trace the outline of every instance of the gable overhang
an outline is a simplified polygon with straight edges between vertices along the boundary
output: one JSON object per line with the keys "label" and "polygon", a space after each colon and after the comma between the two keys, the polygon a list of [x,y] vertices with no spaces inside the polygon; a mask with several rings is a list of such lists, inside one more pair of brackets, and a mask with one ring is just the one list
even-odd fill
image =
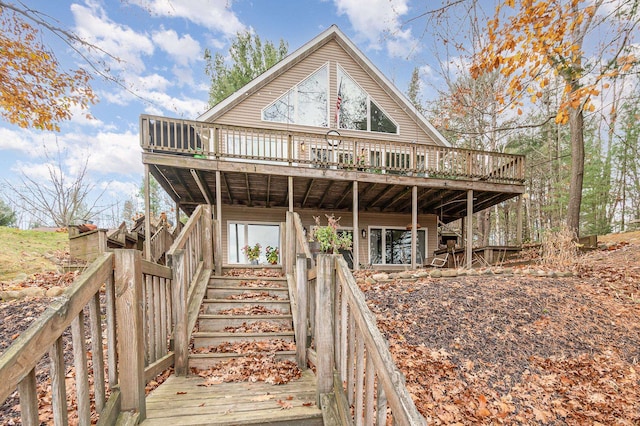
{"label": "gable overhang", "polygon": [[241,103],[248,97],[258,92],[269,83],[303,60],[311,54],[334,39],[362,68],[382,89],[396,103],[401,106],[417,125],[439,145],[450,147],[451,145],[444,137],[415,107],[406,97],[358,48],[335,24],[326,30],[282,60],[268,70],[216,105],[198,117],[198,121],[214,122]]}

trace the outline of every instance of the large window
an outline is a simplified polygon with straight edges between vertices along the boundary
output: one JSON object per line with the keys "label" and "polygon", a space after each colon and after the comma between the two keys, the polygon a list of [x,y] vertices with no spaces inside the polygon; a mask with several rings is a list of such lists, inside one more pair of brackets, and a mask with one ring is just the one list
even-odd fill
{"label": "large window", "polygon": [[343,129],[358,130],[387,133],[398,133],[398,129],[395,123],[374,101],[365,90],[360,87],[340,66],[338,66],[337,75],[338,95],[338,99],[336,107],[336,114],[338,118],[339,128]]}
{"label": "large window", "polygon": [[[371,264],[411,264],[411,231],[401,228],[370,228],[369,233],[370,248],[369,252]],[[417,263],[421,263],[424,259],[424,254],[426,251],[426,230],[418,230],[417,235]]]}
{"label": "large window", "polygon": [[305,125],[320,127],[328,127],[329,123],[328,116],[328,65],[324,65],[304,80],[293,87],[273,103],[262,110],[262,119],[266,121]]}
{"label": "large window", "polygon": [[228,264],[250,264],[242,249],[246,245],[253,246],[258,242],[261,246],[261,252],[258,261],[261,264],[267,263],[265,252],[267,246],[275,247],[279,247],[280,232],[278,224],[238,222],[228,222]]}

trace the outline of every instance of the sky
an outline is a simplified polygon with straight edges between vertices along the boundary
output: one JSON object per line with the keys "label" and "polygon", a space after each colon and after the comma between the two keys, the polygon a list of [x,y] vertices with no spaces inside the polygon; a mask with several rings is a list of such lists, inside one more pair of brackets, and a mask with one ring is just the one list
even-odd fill
{"label": "sky", "polygon": [[[85,111],[75,110],[72,120],[62,123],[60,132],[46,132],[30,129],[22,129],[0,120],[0,197],[6,200],[12,197],[6,181],[19,186],[20,174],[26,172],[35,179],[48,180],[47,157],[54,157],[60,152],[64,173],[72,177],[87,160],[87,174],[96,194],[102,193],[101,205],[118,201],[118,206],[138,192],[143,174],[139,141],[139,115],[147,114],[194,119],[207,109],[209,81],[205,73],[203,56],[205,48],[227,55],[230,43],[239,31],[249,30],[276,44],[283,38],[292,52],[333,24],[337,25],[402,92],[406,92],[413,68],[419,65],[427,78],[434,61],[425,49],[425,22],[421,19],[411,20],[425,12],[425,2],[406,0],[272,0],[129,0],[113,1],[87,0],[74,2],[43,0],[24,0],[25,5],[44,14],[50,22],[72,31],[111,55],[107,56],[97,51],[85,53],[117,79],[118,83],[96,76],[91,84],[100,101],[89,109],[93,119],[87,119]],[[52,50],[64,67],[88,67],[81,57],[52,33],[43,30],[42,39]]]}

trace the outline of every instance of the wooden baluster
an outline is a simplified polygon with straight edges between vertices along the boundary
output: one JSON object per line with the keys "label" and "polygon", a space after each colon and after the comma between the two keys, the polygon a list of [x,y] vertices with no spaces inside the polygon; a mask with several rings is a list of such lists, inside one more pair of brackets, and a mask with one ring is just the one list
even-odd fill
{"label": "wooden baluster", "polygon": [[152,313],[152,320],[154,324],[155,333],[154,342],[154,362],[162,357],[162,348],[164,345],[165,339],[163,336],[162,332],[161,297],[161,292],[159,280],[159,277],[153,275],[152,280],[152,287],[154,303]]}
{"label": "wooden baluster", "polygon": [[63,348],[64,344],[62,336],[60,336],[49,350],[50,364],[50,369],[52,396],[53,418],[54,424],[60,426],[64,426],[68,425],[65,379],[65,372]]}
{"label": "wooden baluster", "polygon": [[160,331],[161,335],[160,356],[161,357],[165,356],[168,352],[167,347],[168,326],[167,321],[168,316],[167,311],[167,297],[166,278],[159,278],[158,285],[160,296]]}
{"label": "wooden baluster", "polygon": [[355,414],[356,426],[363,426],[363,415],[364,397],[363,393],[364,389],[364,340],[360,335],[357,339],[356,360],[356,390]]}
{"label": "wooden baluster", "polygon": [[341,335],[340,346],[341,353],[340,360],[339,370],[341,379],[344,380],[347,376],[347,346],[348,324],[348,309],[347,296],[343,289],[343,294],[341,299],[340,320]]}
{"label": "wooden baluster", "polygon": [[100,296],[97,292],[89,303],[91,341],[92,359],[94,386],[94,398],[96,411],[99,413],[104,407],[106,397],[105,388],[103,345],[103,339],[100,306]]}
{"label": "wooden baluster", "polygon": [[33,369],[18,383],[18,388],[20,399],[20,412],[22,424],[28,426],[39,426],[38,409],[38,403],[35,368]]}
{"label": "wooden baluster", "polygon": [[386,423],[387,411],[387,400],[382,384],[378,380],[377,395],[376,416],[376,420],[377,426],[385,426],[387,422]]}
{"label": "wooden baluster", "polygon": [[355,332],[355,321],[352,310],[349,310],[348,327],[348,331],[347,374],[346,380],[347,384],[347,398],[350,405],[354,404],[355,368],[356,361],[355,354],[356,351],[355,346],[356,333]]}
{"label": "wooden baluster", "polygon": [[297,302],[298,304],[296,325],[297,323],[296,336],[296,360],[299,368],[303,370],[307,368],[306,348],[307,346],[307,307],[308,297],[307,292],[308,288],[307,281],[307,258],[303,255],[298,255],[296,261],[297,262],[296,269]]}
{"label": "wooden baluster", "polygon": [[144,275],[144,285],[146,297],[144,299],[144,318],[143,318],[145,333],[145,365],[151,365],[155,360],[154,358],[155,354],[155,323],[153,319],[154,315],[154,298],[152,284],[152,277],[148,275]]}
{"label": "wooden baluster", "polygon": [[374,409],[374,403],[375,395],[374,391],[375,387],[375,379],[376,373],[374,367],[373,359],[371,355],[367,352],[366,358],[365,383],[365,397],[364,404],[365,412],[364,425],[373,425]]}
{"label": "wooden baluster", "polygon": [[82,310],[78,315],[71,323],[71,330],[73,345],[73,357],[75,372],[75,378],[77,398],[77,412],[80,425],[90,425],[91,414],[91,410],[89,398],[89,387],[87,365],[87,360],[85,344],[84,321],[84,314]]}
{"label": "wooden baluster", "polygon": [[107,348],[109,386],[112,388],[118,383],[116,333],[115,295],[114,282],[112,274],[105,284],[106,316]]}

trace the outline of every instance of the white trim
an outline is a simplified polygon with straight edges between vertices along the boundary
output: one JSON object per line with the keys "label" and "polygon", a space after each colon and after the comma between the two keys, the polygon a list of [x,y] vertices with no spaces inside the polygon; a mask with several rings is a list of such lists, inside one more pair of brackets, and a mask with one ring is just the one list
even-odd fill
{"label": "white trim", "polygon": [[[242,263],[238,257],[238,263],[232,263],[230,260],[231,249],[230,246],[231,242],[231,238],[230,225],[243,225],[244,243],[248,245],[249,234],[248,227],[249,225],[268,226],[276,226],[278,229],[278,243],[277,248],[280,249],[280,222],[268,222],[240,220],[226,220],[227,244],[227,263],[235,265],[248,265],[251,263]],[[242,254],[244,262],[247,260],[246,255]],[[241,252],[241,247],[236,248]],[[266,247],[262,247],[262,248],[266,250]]]}

